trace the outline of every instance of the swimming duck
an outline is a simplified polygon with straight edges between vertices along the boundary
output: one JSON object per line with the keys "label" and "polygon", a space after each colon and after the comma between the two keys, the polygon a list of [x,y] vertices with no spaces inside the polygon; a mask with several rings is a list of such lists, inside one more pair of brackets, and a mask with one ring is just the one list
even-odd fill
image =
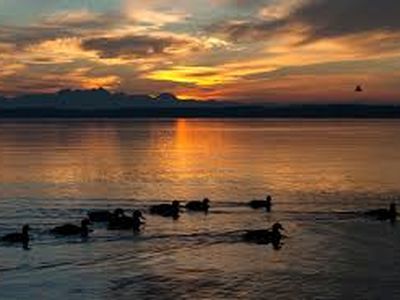
{"label": "swimming duck", "polygon": [[88,217],[91,222],[109,222],[111,218],[115,217],[113,216],[118,216],[121,214],[123,214],[123,210],[119,208],[117,209],[115,209],[114,212],[111,212],[107,210],[96,210],[88,212]]}
{"label": "swimming duck", "polygon": [[142,225],[146,223],[141,220],[145,220],[147,218],[145,218],[140,210],[135,210],[133,213],[133,218],[132,216],[133,222],[132,227],[134,232],[136,232],[140,231],[141,224]]}
{"label": "swimming duck", "polygon": [[27,249],[28,247],[29,239],[30,241],[29,232],[30,228],[29,225],[24,225],[22,228],[22,233],[14,233],[8,234],[2,237],[0,241],[8,243],[12,244],[17,243],[22,243],[24,248]]}
{"label": "swimming duck", "polygon": [[140,226],[145,223],[141,221],[146,219],[144,217],[141,212],[142,211],[136,210],[132,213],[132,217],[125,216],[124,214],[110,220],[108,228],[110,230],[125,230],[132,229],[135,231],[140,231]]}
{"label": "swimming duck", "polygon": [[89,232],[88,225],[92,224],[91,223],[90,220],[85,218],[81,222],[81,226],[79,226],[71,224],[67,224],[53,228],[50,232],[53,234],[60,235],[68,236],[71,235],[79,235],[79,234],[83,237],[87,237]]}
{"label": "swimming duck", "polygon": [[202,200],[204,201],[191,201],[186,204],[185,207],[188,210],[195,211],[199,211],[208,212],[210,205],[209,206],[210,200],[207,198],[206,198]]}
{"label": "swimming duck", "polygon": [[114,211],[114,212],[110,217],[108,224],[108,228],[109,230],[113,230],[130,229],[131,225],[131,221],[132,219],[130,217],[126,216],[124,210],[119,208]]}
{"label": "swimming duck", "polygon": [[112,214],[110,211],[104,210],[98,210],[94,211],[91,211],[87,213],[87,215],[90,221],[93,222],[108,222]]}
{"label": "swimming duck", "polygon": [[243,236],[243,239],[248,242],[251,242],[261,244],[267,244],[271,243],[274,245],[279,245],[282,237],[281,230],[284,230],[283,226],[279,223],[275,223],[272,227],[271,229],[263,230],[250,230],[246,232]]}
{"label": "swimming duck", "polygon": [[269,212],[271,211],[272,202],[272,198],[269,194],[266,198],[266,200],[253,200],[248,203],[249,206],[254,209],[265,208],[266,208],[266,211]]}
{"label": "swimming duck", "polygon": [[180,202],[178,201],[173,201],[172,204],[165,204],[155,205],[150,208],[150,213],[152,214],[156,214],[165,217],[172,217],[176,219],[179,217],[180,207]]}
{"label": "swimming duck", "polygon": [[391,203],[389,207],[389,209],[378,209],[370,210],[364,213],[367,216],[375,218],[378,220],[382,220],[383,221],[388,220],[392,221],[392,222],[396,220],[397,214],[396,205],[395,203]]}

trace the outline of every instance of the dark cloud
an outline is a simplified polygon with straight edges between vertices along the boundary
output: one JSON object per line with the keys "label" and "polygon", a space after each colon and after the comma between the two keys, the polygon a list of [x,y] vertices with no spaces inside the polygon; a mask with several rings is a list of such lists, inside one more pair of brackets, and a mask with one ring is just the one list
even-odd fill
{"label": "dark cloud", "polygon": [[305,3],[298,7],[286,17],[276,20],[262,20],[258,18],[249,21],[237,22],[229,22],[218,26],[212,30],[226,35],[233,40],[246,40],[250,38],[257,39],[275,34],[280,31],[285,30],[289,30],[298,26],[305,29],[305,43],[325,38],[334,38],[370,32],[387,32],[391,33],[400,31],[400,20],[399,16],[400,8],[400,1],[396,0],[330,0],[311,0],[303,2]]}
{"label": "dark cloud", "polygon": [[53,40],[57,38],[70,37],[75,36],[72,31],[67,28],[58,27],[38,26],[23,27],[11,26],[2,26],[0,29],[0,42],[3,43],[12,44],[18,47],[23,47],[32,44],[38,43],[49,40]]}
{"label": "dark cloud", "polygon": [[237,42],[241,42],[254,41],[259,39],[263,39],[271,36],[284,29],[286,22],[280,21],[269,22],[257,21],[243,21],[239,22],[228,22],[211,27],[210,28],[211,31],[226,36],[231,40]]}
{"label": "dark cloud", "polygon": [[[259,7],[264,6],[268,0],[219,0],[220,4],[224,4],[225,6],[232,7],[238,7],[242,9],[256,8]],[[217,2],[218,4],[218,0],[214,0]]]}
{"label": "dark cloud", "polygon": [[14,26],[0,25],[0,43],[12,44],[18,47],[23,47],[42,42],[59,38],[83,37],[89,34],[100,33],[130,22],[119,13],[111,12],[90,16],[75,17],[70,15],[56,15],[42,19],[42,21],[37,24],[28,26]]}
{"label": "dark cloud", "polygon": [[399,16],[400,8],[400,1],[396,0],[333,0],[317,0],[307,2],[299,8],[288,18],[289,23],[298,22],[309,26],[309,39],[317,39],[329,37],[338,37],[348,35],[374,31],[384,31],[391,32],[400,30],[400,20]]}
{"label": "dark cloud", "polygon": [[143,57],[166,54],[167,49],[173,48],[184,47],[188,45],[190,41],[173,37],[161,37],[141,35],[132,35],[134,36],[111,37],[103,37],[84,40],[82,46],[84,50],[96,50],[101,58],[130,57]]}

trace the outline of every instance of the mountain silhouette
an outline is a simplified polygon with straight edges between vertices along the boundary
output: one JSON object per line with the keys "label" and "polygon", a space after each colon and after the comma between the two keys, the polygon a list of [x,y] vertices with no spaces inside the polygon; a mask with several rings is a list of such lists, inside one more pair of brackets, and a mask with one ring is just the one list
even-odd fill
{"label": "mountain silhouette", "polygon": [[157,96],[141,95],[130,95],[123,93],[114,93],[102,88],[85,90],[76,90],[64,89],[52,94],[32,94],[9,98],[0,96],[0,118],[96,118],[169,117],[205,117],[262,118],[400,118],[400,106],[396,105],[341,104],[248,104],[233,102],[209,100],[205,101],[193,100],[181,100],[172,93],[162,93]]}
{"label": "mountain silhouette", "polygon": [[[229,103],[212,101],[179,100],[175,95],[168,93],[162,93],[156,97],[152,97],[148,95],[129,95],[122,93],[112,93],[103,88],[84,90],[75,90],[65,89],[53,94],[35,94],[27,95],[11,98],[5,98],[0,96],[0,109],[37,109],[37,108],[77,110],[109,110],[144,107],[154,108],[155,107],[170,107],[181,106],[185,107],[215,105],[226,105]],[[232,102],[228,105],[234,105]]]}

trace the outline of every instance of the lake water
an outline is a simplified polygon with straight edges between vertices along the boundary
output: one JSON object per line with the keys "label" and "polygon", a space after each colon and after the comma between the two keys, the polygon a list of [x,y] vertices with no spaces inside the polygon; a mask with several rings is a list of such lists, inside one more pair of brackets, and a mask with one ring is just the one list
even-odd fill
{"label": "lake water", "polygon": [[[400,299],[400,226],[366,219],[354,213],[376,207],[386,207],[390,202],[400,199],[400,120],[204,120],[172,119],[168,120],[112,120],[0,121],[0,235],[17,230],[27,222],[33,229],[29,252],[18,246],[0,245],[0,299]],[[141,233],[107,231],[105,226],[95,225],[89,238],[54,238],[47,231],[54,226],[68,222],[78,222],[89,210],[107,208],[142,209],[145,213],[150,205],[177,199],[183,201],[210,197],[212,207],[209,215],[185,213],[176,221],[146,214],[147,224]],[[243,243],[240,237],[244,229],[266,228],[276,221],[282,222],[288,236],[279,252],[268,246]],[[274,204],[272,214],[249,209],[243,203],[256,198],[263,198],[268,194],[273,196]]]}

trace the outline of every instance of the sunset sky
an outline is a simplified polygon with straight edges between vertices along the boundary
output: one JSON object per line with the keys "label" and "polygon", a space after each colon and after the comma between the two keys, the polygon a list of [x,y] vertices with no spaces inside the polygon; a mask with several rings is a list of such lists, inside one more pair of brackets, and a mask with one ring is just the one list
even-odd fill
{"label": "sunset sky", "polygon": [[[104,87],[114,91],[122,91],[130,94],[172,92],[183,98],[212,99],[224,99],[253,102],[346,102],[350,101],[369,102],[400,102],[400,1],[395,0],[147,0],[0,0],[0,94],[10,96],[29,93],[52,92],[65,88],[89,88]],[[364,93],[355,93],[354,89],[360,83],[364,88]]]}

